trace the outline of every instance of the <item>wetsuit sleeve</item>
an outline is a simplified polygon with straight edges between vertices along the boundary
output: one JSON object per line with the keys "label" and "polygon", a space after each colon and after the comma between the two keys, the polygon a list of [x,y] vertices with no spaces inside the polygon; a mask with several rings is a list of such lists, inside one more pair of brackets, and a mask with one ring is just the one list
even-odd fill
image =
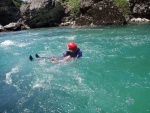
{"label": "wetsuit sleeve", "polygon": [[65,51],[67,52],[63,54],[63,57],[70,56],[68,55],[72,56],[72,52],[70,51]]}

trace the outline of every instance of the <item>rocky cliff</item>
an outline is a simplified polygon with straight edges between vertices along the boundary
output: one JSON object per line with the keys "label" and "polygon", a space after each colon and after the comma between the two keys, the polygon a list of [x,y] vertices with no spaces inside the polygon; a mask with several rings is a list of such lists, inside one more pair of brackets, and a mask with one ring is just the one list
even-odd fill
{"label": "rocky cliff", "polygon": [[13,0],[0,0],[0,24],[3,25],[9,24],[10,22],[14,22],[18,21],[21,15],[20,16],[20,12],[19,8],[17,8],[13,2]]}
{"label": "rocky cliff", "polygon": [[64,10],[62,6],[59,2],[57,2],[54,0],[33,0],[29,3],[26,3],[21,6],[20,11],[21,9],[22,19],[26,21],[24,22],[32,28],[45,27],[59,26],[57,25],[60,24],[61,20],[62,15],[63,17],[63,12]]}
{"label": "rocky cliff", "polygon": [[[112,0],[108,1],[109,0],[81,0],[81,4],[79,8],[80,12],[80,13],[78,16],[74,17],[73,18],[68,10],[67,14],[65,11],[67,7],[62,3],[56,1],[58,0],[32,0],[31,3],[27,3],[22,5],[20,9],[21,9],[21,13],[24,20],[26,20],[26,24],[28,24],[31,28],[42,27],[47,27],[56,26],[60,24],[62,21],[62,23],[70,21],[69,22],[69,24],[64,24],[66,25],[83,26],[97,26],[102,25],[119,24],[121,25],[126,23],[125,19],[122,13],[122,12],[119,11],[117,5],[116,7]],[[67,21],[66,19],[67,17]]]}
{"label": "rocky cliff", "polygon": [[150,0],[129,0],[130,5],[131,13],[132,16],[138,18],[145,18],[150,19]]}
{"label": "rocky cliff", "polygon": [[126,24],[126,21],[124,16],[123,15],[123,14],[114,3],[112,0],[89,0],[91,1],[87,0],[82,0],[81,5],[80,13],[81,11],[81,13],[79,17],[75,19],[75,25],[80,26],[89,25],[87,26],[91,26],[108,25],[116,24],[121,25]]}

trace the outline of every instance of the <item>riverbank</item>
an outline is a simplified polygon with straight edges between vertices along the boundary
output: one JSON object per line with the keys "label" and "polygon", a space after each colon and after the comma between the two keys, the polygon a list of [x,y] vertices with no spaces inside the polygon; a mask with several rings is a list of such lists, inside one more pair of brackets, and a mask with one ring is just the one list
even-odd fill
{"label": "riverbank", "polygon": [[[1,24],[0,31],[13,31],[37,28],[52,27],[64,26],[81,27],[87,26],[92,27],[96,26],[119,25],[123,25],[127,24],[131,22],[149,23],[150,21],[150,6],[149,8],[150,3],[144,0],[140,2],[136,2],[132,0],[128,2],[123,0],[122,2],[118,2],[117,0],[113,1],[102,0],[98,1],[94,0],[89,1],[81,0],[71,1],[71,0],[59,2],[56,0],[33,0],[29,2],[25,2],[18,8],[15,7],[15,4],[10,0],[9,2],[5,0],[3,2],[3,0],[0,2],[0,6],[2,6],[0,10],[0,15],[1,13],[0,19],[2,20],[0,23]],[[7,6],[13,8],[13,13],[17,12],[15,16],[10,15],[11,10],[7,10]],[[14,22],[12,18],[19,19],[18,21]],[[6,18],[10,18],[11,16],[12,20]],[[4,9],[6,9],[4,14]],[[1,16],[4,15],[6,16]],[[3,21],[6,20],[8,21]]]}

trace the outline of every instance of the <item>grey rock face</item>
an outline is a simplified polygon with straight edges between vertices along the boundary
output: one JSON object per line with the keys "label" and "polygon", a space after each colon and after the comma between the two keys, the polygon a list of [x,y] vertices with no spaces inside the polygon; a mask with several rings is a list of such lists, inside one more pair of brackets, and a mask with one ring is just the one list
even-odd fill
{"label": "grey rock face", "polygon": [[126,22],[126,21],[123,15],[119,10],[117,6],[114,5],[112,1],[102,0],[100,2],[96,1],[88,1],[90,2],[86,1],[86,2],[83,0],[81,7],[81,13],[80,17],[75,20],[75,25],[78,26],[82,26],[86,25],[91,26],[107,25],[116,24],[125,24]]}
{"label": "grey rock face", "polygon": [[60,3],[53,0],[32,0],[31,3],[27,3],[22,5],[21,8],[20,8],[23,19],[27,21],[24,22],[32,28],[43,27],[50,27],[58,25],[60,23],[62,15],[64,10],[61,4]]}
{"label": "grey rock face", "polygon": [[150,19],[150,1],[148,0],[130,0],[129,3],[130,3],[131,13],[134,17],[139,18],[145,18]]}

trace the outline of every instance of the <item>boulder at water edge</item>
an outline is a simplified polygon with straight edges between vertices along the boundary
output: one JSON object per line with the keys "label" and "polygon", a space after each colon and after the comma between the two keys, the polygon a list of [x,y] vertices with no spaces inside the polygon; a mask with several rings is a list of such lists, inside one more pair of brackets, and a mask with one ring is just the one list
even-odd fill
{"label": "boulder at water edge", "polygon": [[3,26],[1,24],[0,26],[0,32],[4,31],[5,30]]}

